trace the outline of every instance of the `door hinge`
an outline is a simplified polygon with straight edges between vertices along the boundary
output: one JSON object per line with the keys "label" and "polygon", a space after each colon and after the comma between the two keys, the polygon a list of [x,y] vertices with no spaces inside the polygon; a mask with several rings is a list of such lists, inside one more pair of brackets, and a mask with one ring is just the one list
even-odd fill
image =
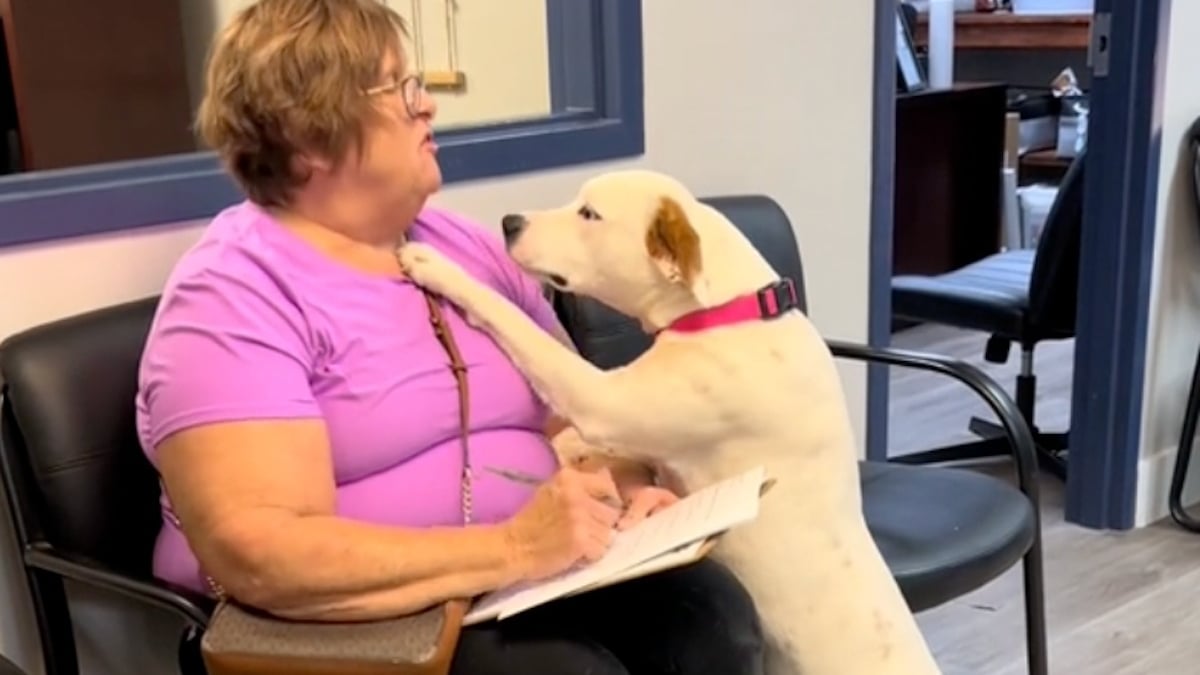
{"label": "door hinge", "polygon": [[1088,64],[1092,69],[1092,77],[1104,77],[1108,76],[1111,47],[1110,41],[1111,29],[1111,12],[1096,12],[1093,18],[1090,33],[1090,42],[1088,52]]}

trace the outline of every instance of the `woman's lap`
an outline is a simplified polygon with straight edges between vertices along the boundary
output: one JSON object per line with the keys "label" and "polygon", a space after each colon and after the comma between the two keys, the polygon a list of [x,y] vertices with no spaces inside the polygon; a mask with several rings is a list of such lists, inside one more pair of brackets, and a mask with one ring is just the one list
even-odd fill
{"label": "woman's lap", "polygon": [[762,632],[751,598],[729,571],[712,560],[705,561],[555,602],[501,622],[493,622],[464,629],[452,670],[452,675],[495,675],[521,673],[556,675],[585,672],[598,675],[758,675],[762,669]]}

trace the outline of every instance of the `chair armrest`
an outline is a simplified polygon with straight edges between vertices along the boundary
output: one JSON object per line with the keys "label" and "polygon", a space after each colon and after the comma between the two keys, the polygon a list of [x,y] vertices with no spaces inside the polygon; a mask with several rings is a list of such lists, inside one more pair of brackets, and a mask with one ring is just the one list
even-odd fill
{"label": "chair armrest", "polygon": [[959,360],[934,354],[889,348],[881,348],[835,340],[826,340],[827,344],[835,357],[922,370],[948,376],[964,384],[982,398],[998,417],[1012,448],[1020,490],[1031,500],[1035,508],[1039,506],[1038,489],[1036,478],[1037,464],[1035,443],[1030,429],[1013,400],[1001,386],[977,367]]}
{"label": "chair armrest", "polygon": [[202,629],[206,628],[215,603],[210,599],[194,592],[157,579],[139,579],[114,570],[103,564],[83,557],[58,551],[45,544],[39,544],[26,549],[24,556],[27,565],[32,568],[47,571],[68,579],[111,592],[169,611],[189,623]]}

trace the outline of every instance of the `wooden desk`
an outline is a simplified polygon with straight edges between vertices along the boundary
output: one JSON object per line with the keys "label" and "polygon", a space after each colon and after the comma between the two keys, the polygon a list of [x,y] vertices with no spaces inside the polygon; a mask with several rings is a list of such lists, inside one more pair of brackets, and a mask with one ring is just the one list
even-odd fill
{"label": "wooden desk", "polygon": [[1055,149],[1051,148],[1027,153],[1020,158],[1018,171],[1019,185],[1025,185],[1038,182],[1044,182],[1056,184],[1062,179],[1072,160],[1068,158],[1058,156]]}
{"label": "wooden desk", "polygon": [[0,23],[7,48],[8,68],[0,74],[0,88],[10,89],[14,98],[21,155],[19,170],[27,171],[67,167],[193,151],[198,147],[191,129],[191,112],[179,2],[168,0],[0,0]]}
{"label": "wooden desk", "polygon": [[1007,86],[1003,84],[961,84],[951,89],[897,95],[895,131],[896,147],[893,228],[893,274],[936,274],[955,269],[998,251],[1001,240],[1001,173],[1003,161]]}
{"label": "wooden desk", "polygon": [[[1091,14],[1039,15],[1015,14],[1005,11],[985,13],[957,13],[955,21],[955,47],[975,49],[1039,49],[1050,48],[1073,49],[1087,49],[1090,37]],[[919,46],[928,46],[928,14],[922,13],[918,18],[914,39]]]}

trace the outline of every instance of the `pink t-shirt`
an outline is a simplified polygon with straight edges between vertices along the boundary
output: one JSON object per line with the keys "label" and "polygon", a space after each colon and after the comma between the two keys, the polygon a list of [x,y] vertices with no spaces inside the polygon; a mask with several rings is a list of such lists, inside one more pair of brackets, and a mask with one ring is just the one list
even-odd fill
{"label": "pink t-shirt", "polygon": [[[259,207],[246,201],[220,213],[176,266],[165,287],[141,362],[137,408],[138,432],[150,461],[156,463],[155,447],[165,436],[190,426],[213,422],[270,418],[322,418],[327,426],[337,483],[337,514],[384,525],[425,526],[461,523],[459,398],[445,351],[432,331],[423,294],[405,279],[363,274],[329,259],[292,234]],[[521,375],[489,337],[466,324],[451,306],[441,303],[468,370],[475,520],[490,523],[509,517],[528,500],[531,488],[479,469],[491,465],[547,477],[556,469],[556,460],[543,434],[547,411]],[[410,239],[430,244],[527,311],[538,324],[550,331],[557,320],[536,283],[509,260],[498,237],[471,222],[435,209],[424,210],[410,232]],[[173,523],[168,496],[163,495],[164,522],[154,554],[153,570],[160,578],[202,591],[208,589],[183,535]]]}

